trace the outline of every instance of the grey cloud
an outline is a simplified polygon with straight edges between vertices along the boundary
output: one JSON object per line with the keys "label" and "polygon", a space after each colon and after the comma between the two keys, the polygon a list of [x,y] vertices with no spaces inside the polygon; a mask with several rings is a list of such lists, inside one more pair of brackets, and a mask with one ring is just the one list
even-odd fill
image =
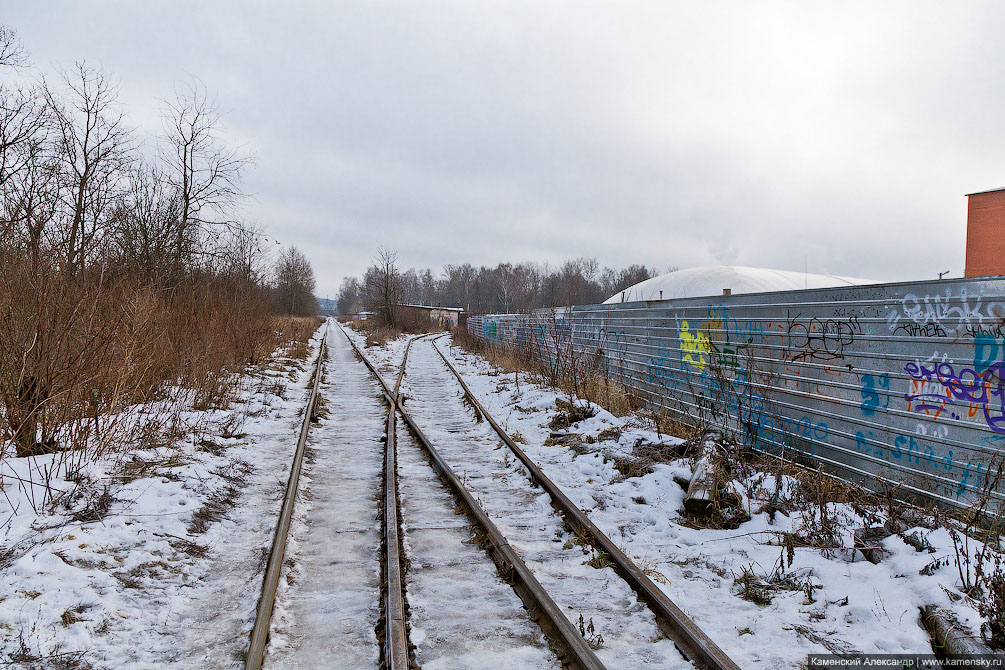
{"label": "grey cloud", "polygon": [[118,77],[135,124],[156,127],[157,96],[169,96],[175,80],[198,75],[217,96],[231,137],[257,156],[249,176],[247,214],[284,242],[302,247],[318,269],[320,292],[334,293],[342,275],[361,273],[380,244],[399,249],[402,264],[438,268],[448,262],[555,261],[593,255],[603,264],[693,265],[729,262],[889,279],[932,277],[946,268],[962,273],[966,192],[1005,184],[1001,160],[1005,50],[997,36],[1005,11],[999,3],[673,3],[242,3],[17,2],[2,20],[19,30],[39,65],[68,64],[76,57],[97,60]]}

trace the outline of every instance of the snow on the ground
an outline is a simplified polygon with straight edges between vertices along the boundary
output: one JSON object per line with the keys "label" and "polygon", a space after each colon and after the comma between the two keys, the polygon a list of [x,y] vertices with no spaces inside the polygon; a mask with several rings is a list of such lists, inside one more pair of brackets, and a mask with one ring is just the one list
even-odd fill
{"label": "snow on the ground", "polygon": [[416,660],[425,670],[480,670],[484,668],[519,668],[523,670],[540,670],[560,667],[539,626],[530,619],[523,604],[510,585],[501,579],[492,560],[476,540],[468,519],[455,513],[455,502],[401,419],[397,423],[398,469],[403,542],[407,559],[406,588],[409,607],[410,641],[416,646]]}
{"label": "snow on the ground", "polygon": [[29,503],[41,490],[19,485],[30,469],[52,468],[52,456],[4,461],[0,510],[0,660],[24,667],[173,668],[241,667],[261,587],[261,581],[291,461],[313,361],[321,338],[321,329],[313,336],[309,360],[297,361],[277,356],[270,365],[234,378],[237,399],[226,409],[181,412],[180,434],[158,446],[132,445],[122,452],[69,473],[57,470],[52,477],[54,488],[74,494],[61,496],[67,503],[39,506],[37,514]]}
{"label": "snow on the ground", "polygon": [[[695,529],[682,524],[684,491],[673,476],[690,478],[693,461],[683,459],[653,466],[651,474],[626,478],[615,468],[614,457],[628,457],[637,441],[672,444],[676,439],[656,435],[637,417],[616,417],[594,405],[597,415],[573,425],[569,430],[597,440],[574,449],[562,445],[544,446],[559,393],[520,376],[518,391],[514,374],[502,374],[482,358],[452,346],[446,337],[437,343],[448,353],[474,393],[511,435],[519,434],[524,450],[567,495],[666,592],[740,667],[794,668],[805,662],[807,653],[852,652],[875,653],[931,653],[930,638],[920,623],[919,608],[930,603],[950,609],[976,633],[981,619],[965,599],[956,600],[947,594],[960,588],[952,540],[946,530],[914,529],[927,538],[935,552],[918,551],[894,534],[881,542],[890,555],[875,566],[852,549],[851,528],[869,525],[848,504],[830,504],[832,515],[845,521],[842,550],[829,551],[796,546],[790,566],[777,537],[798,528],[801,513],[776,513],[773,521],[756,500],[747,500],[752,518],[734,530]],[[777,572],[784,559],[784,572],[799,589],[767,589],[771,604],[759,605],[740,597],[742,586],[734,582],[746,570],[761,578]],[[765,475],[760,489],[771,491],[773,478]],[[602,437],[600,432],[613,428],[619,431]]]}

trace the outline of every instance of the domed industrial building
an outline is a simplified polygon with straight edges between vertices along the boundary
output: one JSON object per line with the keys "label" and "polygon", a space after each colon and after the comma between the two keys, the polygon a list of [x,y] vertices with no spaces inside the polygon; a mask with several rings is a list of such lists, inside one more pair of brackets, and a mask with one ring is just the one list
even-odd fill
{"label": "domed industrial building", "polygon": [[767,292],[851,286],[880,283],[878,280],[740,266],[703,266],[666,273],[638,283],[610,297],[603,304],[627,302],[660,300]]}

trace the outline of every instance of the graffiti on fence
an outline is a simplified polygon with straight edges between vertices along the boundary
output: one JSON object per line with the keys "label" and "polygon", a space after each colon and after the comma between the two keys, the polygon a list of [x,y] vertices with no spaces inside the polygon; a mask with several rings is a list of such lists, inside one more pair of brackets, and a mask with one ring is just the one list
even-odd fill
{"label": "graffiti on fence", "polygon": [[485,320],[482,325],[483,329],[483,338],[490,344],[496,344],[499,342],[496,321],[492,320]]}
{"label": "graffiti on fence", "polygon": [[911,337],[921,337],[926,338],[947,337],[947,334],[942,326],[938,323],[932,322],[921,324],[910,322],[906,322],[898,325],[893,329],[893,335],[905,334]]}
{"label": "graffiti on fence", "polygon": [[560,313],[540,312],[533,315],[499,315],[500,324],[493,329],[490,318],[468,323],[479,336],[494,342],[532,342],[542,357],[563,366],[595,365],[636,390],[654,411],[679,412],[698,424],[730,431],[755,449],[827,465],[854,479],[889,477],[963,505],[986,483],[990,463],[1005,447],[1005,281],[997,279],[872,286],[828,292],[796,292],[749,299],[738,297],[682,300],[660,306],[581,306]]}
{"label": "graffiti on fence", "polygon": [[857,316],[844,319],[822,319],[815,317],[800,320],[801,314],[797,314],[789,323],[788,331],[790,355],[789,360],[794,362],[802,360],[817,361],[831,361],[844,358],[845,348],[853,344],[856,335],[862,333]]}
{"label": "graffiti on fence", "polygon": [[886,372],[878,375],[868,374],[862,375],[860,380],[862,385],[861,390],[862,401],[860,407],[864,415],[871,416],[875,414],[878,409],[887,409],[889,405],[890,377]]}
{"label": "graffiti on fence", "polygon": [[903,368],[912,381],[912,391],[903,395],[908,404],[908,411],[930,413],[935,412],[933,420],[937,420],[941,413],[946,412],[954,419],[961,419],[965,415],[971,418],[981,412],[988,427],[994,432],[1005,434],[1005,363],[999,362],[990,363],[981,373],[973,367],[955,366],[947,361],[929,365],[910,362]]}
{"label": "graffiti on fence", "polygon": [[954,335],[960,332],[978,332],[981,327],[995,327],[1005,324],[1005,302],[991,301],[984,301],[983,292],[979,290],[976,296],[971,296],[967,288],[962,287],[956,295],[948,287],[943,293],[923,294],[908,293],[900,300],[900,308],[891,310],[887,318],[888,328],[895,332],[903,319],[918,326],[938,326],[945,333]]}
{"label": "graffiti on fence", "polygon": [[681,354],[681,360],[700,372],[704,371],[707,364],[710,351],[709,340],[708,336],[700,330],[693,332],[689,329],[689,322],[685,320],[681,322],[679,337]]}

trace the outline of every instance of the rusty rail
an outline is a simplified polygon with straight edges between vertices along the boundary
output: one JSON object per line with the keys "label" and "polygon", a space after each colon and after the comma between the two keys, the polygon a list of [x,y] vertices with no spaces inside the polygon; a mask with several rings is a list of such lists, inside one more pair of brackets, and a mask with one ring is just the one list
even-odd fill
{"label": "rusty rail", "polygon": [[439,348],[434,339],[433,346],[447,367],[454,375],[468,399],[482,414],[498,435],[530,472],[531,480],[537,482],[551,497],[553,506],[562,514],[568,524],[578,533],[587,535],[596,549],[610,557],[614,569],[648,606],[655,616],[660,629],[689,660],[708,670],[739,670],[738,666],[625,555],[539,468],[499,425],[472,393],[457,370]]}
{"label": "rusty rail", "polygon": [[394,388],[390,392],[383,380],[346,333],[347,338],[357,354],[377,377],[383,388],[389,407],[385,434],[384,491],[384,518],[385,558],[384,575],[385,590],[384,635],[384,658],[386,670],[407,670],[409,666],[409,652],[403,580],[403,554],[401,544],[399,510],[397,492],[396,411],[398,404],[398,393],[412,341],[407,342],[401,367]]}
{"label": "rusty rail", "polygon": [[[393,418],[395,408],[427,453],[442,479],[450,488],[473,524],[480,529],[488,544],[487,548],[501,575],[508,582],[527,607],[531,618],[537,622],[556,649],[556,653],[565,668],[576,670],[606,670],[604,666],[569,619],[543,588],[523,561],[439,453],[398,401],[398,388],[404,372],[411,341],[407,344],[396,386],[392,390],[374,366],[343,329],[344,333],[357,354],[381,385],[392,410],[388,416]],[[389,431],[393,430],[389,421]]]}
{"label": "rusty rail", "polygon": [[277,587],[284,558],[293,509],[301,472],[306,441],[316,405],[328,333],[326,327],[315,363],[314,381],[306,408],[297,443],[278,523],[275,532],[254,622],[245,663],[246,670],[259,670],[263,663]]}

